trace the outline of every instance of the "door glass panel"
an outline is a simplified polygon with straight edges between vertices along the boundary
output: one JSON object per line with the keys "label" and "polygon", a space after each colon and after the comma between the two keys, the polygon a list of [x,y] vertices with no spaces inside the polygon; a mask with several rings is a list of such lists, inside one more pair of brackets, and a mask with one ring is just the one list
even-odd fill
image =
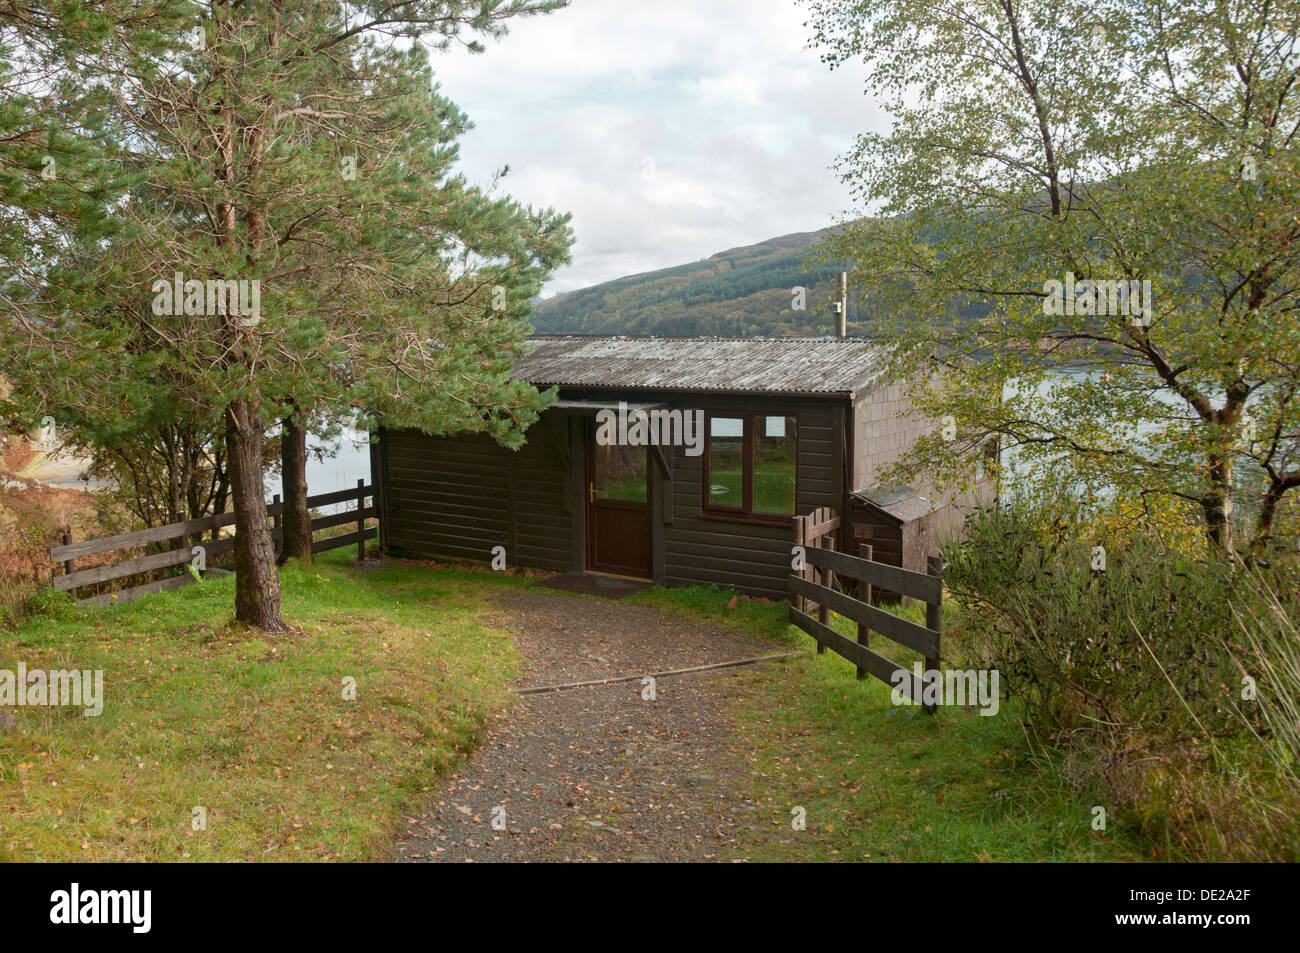
{"label": "door glass panel", "polygon": [[709,463],[710,485],[709,500],[712,505],[743,508],[745,504],[744,495],[744,451],[743,418],[711,417],[709,425]]}
{"label": "door glass panel", "polygon": [[612,445],[602,446],[597,444],[592,447],[592,472],[589,476],[594,492],[594,499],[644,503],[648,501],[647,484],[647,452],[645,447]]}
{"label": "door glass panel", "polygon": [[791,515],[795,514],[795,502],[797,451],[797,422],[794,416],[772,416],[758,415],[753,420],[754,446],[753,511],[757,513]]}

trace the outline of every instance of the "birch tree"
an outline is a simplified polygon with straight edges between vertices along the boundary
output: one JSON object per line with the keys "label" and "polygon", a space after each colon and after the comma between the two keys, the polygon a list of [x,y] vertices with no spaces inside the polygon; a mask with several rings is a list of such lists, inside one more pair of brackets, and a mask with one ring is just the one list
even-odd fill
{"label": "birch tree", "polygon": [[1213,547],[1259,553],[1268,549],[1300,478],[1300,323],[1296,320],[1300,211],[1296,148],[1299,5],[1289,0],[918,0],[847,3],[807,0],[812,43],[831,67],[859,59],[871,67],[867,88],[885,104],[894,123],[888,133],[862,135],[840,166],[858,204],[823,254],[852,262],[855,286],[871,292],[877,333],[898,347],[894,371],[928,383],[934,359],[946,361],[949,387],[917,386],[914,395],[926,415],[955,420],[956,439],[928,438],[906,460],[900,475],[932,473],[951,484],[968,479],[981,446],[992,436],[1017,453],[1022,466],[1144,500],[1171,499],[1193,506]]}

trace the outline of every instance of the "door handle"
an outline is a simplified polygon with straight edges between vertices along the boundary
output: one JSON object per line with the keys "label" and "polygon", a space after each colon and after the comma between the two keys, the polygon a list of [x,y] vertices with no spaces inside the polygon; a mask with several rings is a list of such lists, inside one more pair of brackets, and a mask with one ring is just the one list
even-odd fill
{"label": "door handle", "polygon": [[594,482],[589,482],[588,490],[589,498],[589,502],[594,502],[596,498],[596,490],[594,486]]}

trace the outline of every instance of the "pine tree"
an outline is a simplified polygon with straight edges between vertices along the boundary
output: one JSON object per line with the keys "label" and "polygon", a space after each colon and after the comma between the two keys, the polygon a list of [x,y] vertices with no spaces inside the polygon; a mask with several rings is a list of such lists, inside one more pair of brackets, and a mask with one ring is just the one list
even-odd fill
{"label": "pine tree", "polygon": [[127,70],[115,105],[123,141],[132,145],[126,166],[144,180],[114,211],[115,239],[61,265],[41,287],[43,320],[26,326],[24,347],[37,363],[30,385],[55,390],[60,374],[95,392],[100,439],[128,439],[134,422],[154,415],[164,389],[168,411],[224,432],[236,524],[236,618],[270,632],[285,629],[264,498],[263,444],[269,423],[285,418],[336,417],[358,404],[407,426],[483,429],[508,442],[535,417],[543,399],[532,389],[508,380],[510,358],[526,331],[527,298],[568,251],[567,218],[486,196],[453,173],[456,138],[468,127],[464,116],[434,89],[422,36],[445,48],[466,33],[500,35],[508,18],[549,11],[563,4],[542,0],[427,0],[357,3],[255,0],[204,4],[183,44],[155,70]]}

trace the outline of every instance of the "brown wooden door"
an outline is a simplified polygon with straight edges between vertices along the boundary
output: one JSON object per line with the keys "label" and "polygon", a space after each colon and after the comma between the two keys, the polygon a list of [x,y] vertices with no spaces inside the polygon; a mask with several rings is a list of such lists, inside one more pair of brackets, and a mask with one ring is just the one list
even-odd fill
{"label": "brown wooden door", "polygon": [[652,577],[648,451],[646,447],[596,445],[594,421],[588,428],[585,496],[586,502],[587,567],[593,570],[646,578]]}

